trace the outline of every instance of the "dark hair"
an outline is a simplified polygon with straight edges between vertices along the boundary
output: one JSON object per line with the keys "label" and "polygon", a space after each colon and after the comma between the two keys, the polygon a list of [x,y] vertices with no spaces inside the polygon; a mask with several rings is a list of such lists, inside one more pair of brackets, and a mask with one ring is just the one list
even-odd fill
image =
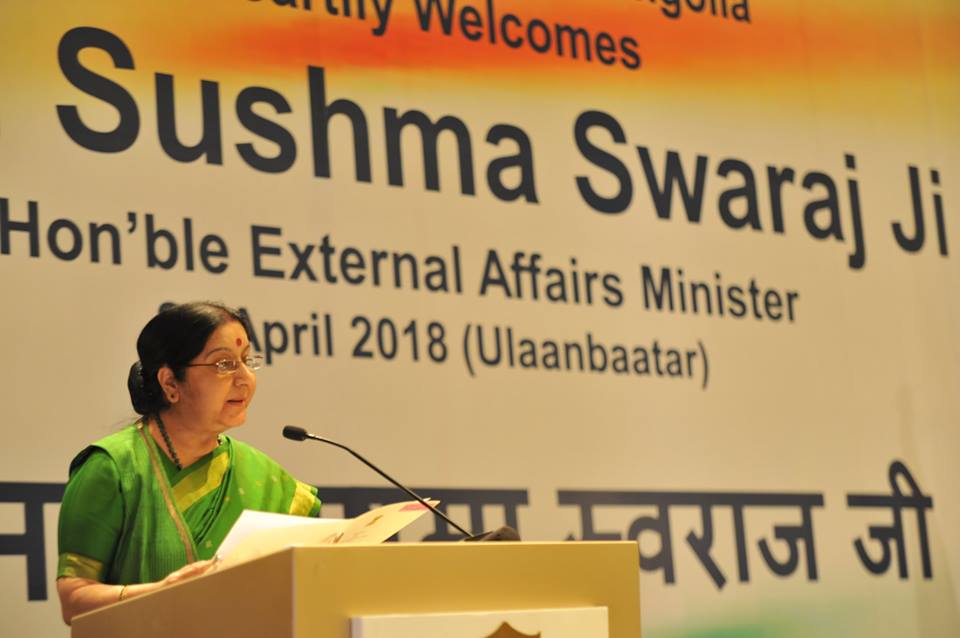
{"label": "dark hair", "polygon": [[185,365],[202,352],[210,335],[221,325],[234,321],[240,322],[249,337],[250,333],[247,317],[234,309],[217,302],[192,302],[165,307],[144,326],[137,340],[138,361],[131,366],[127,383],[133,408],[140,415],[155,414],[169,405],[157,378],[158,371],[165,366],[170,368],[178,380],[184,379]]}

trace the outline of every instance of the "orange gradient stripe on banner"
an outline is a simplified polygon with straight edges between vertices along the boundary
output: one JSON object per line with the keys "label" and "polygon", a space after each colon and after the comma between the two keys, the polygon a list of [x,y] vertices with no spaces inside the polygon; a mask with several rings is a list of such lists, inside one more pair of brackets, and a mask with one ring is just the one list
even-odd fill
{"label": "orange gradient stripe on banner", "polygon": [[[372,35],[376,22],[367,7],[367,20],[330,15],[315,1],[311,10],[278,7],[271,2],[240,4],[236,14],[208,30],[188,31],[169,24],[170,39],[156,45],[188,66],[244,71],[262,68],[300,73],[306,64],[354,68],[488,72],[507,75],[532,73],[563,78],[573,74],[589,74],[595,81],[636,84],[640,73],[648,79],[667,78],[687,82],[729,82],[748,70],[753,75],[742,82],[755,82],[757,75],[792,76],[821,73],[829,77],[838,65],[844,68],[847,83],[853,69],[865,83],[885,76],[913,74],[924,62],[947,70],[960,62],[960,38],[950,37],[960,32],[960,8],[930,18],[931,33],[939,55],[926,59],[927,42],[902,38],[905,14],[891,10],[834,8],[817,19],[804,18],[792,5],[751,5],[750,24],[687,9],[679,20],[666,17],[655,2],[625,2],[621,5],[580,8],[564,3],[537,1],[495,4],[495,15],[516,14],[525,25],[536,18],[553,30],[556,24],[585,29],[594,37],[604,31],[616,39],[634,37],[642,62],[641,70],[626,69],[618,62],[609,66],[581,59],[557,55],[555,47],[541,54],[526,46],[515,49],[505,45],[497,27],[496,44],[490,44],[485,24],[483,37],[474,42],[464,37],[455,20],[451,36],[443,33],[435,10],[430,31],[422,31],[413,3],[396,4],[384,36]],[[152,20],[144,37],[164,27]],[[526,37],[525,27],[510,26],[511,32]],[[484,3],[477,3],[477,7],[486,22]]]}

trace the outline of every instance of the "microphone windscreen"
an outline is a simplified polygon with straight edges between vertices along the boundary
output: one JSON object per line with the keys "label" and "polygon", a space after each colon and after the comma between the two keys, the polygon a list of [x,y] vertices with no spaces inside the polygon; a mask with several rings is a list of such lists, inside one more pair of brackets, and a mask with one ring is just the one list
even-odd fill
{"label": "microphone windscreen", "polygon": [[295,426],[288,425],[283,428],[282,433],[285,438],[297,441],[302,441],[306,439],[308,434],[303,428]]}

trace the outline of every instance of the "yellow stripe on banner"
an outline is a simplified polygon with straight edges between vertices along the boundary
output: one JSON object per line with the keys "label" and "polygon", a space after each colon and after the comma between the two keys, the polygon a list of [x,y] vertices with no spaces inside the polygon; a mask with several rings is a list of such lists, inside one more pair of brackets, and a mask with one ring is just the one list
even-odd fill
{"label": "yellow stripe on banner", "polygon": [[304,483],[296,480],[296,489],[289,511],[291,515],[305,516],[309,515],[313,508],[314,503],[316,499],[311,487]]}
{"label": "yellow stripe on banner", "polygon": [[192,505],[219,487],[229,466],[229,454],[218,455],[203,467],[199,468],[179,481],[173,488],[174,499],[180,511],[184,512]]}
{"label": "yellow stripe on banner", "polygon": [[57,573],[57,577],[75,577],[93,580],[101,582],[103,574],[104,564],[100,561],[77,554],[71,553],[64,553],[59,555]]}

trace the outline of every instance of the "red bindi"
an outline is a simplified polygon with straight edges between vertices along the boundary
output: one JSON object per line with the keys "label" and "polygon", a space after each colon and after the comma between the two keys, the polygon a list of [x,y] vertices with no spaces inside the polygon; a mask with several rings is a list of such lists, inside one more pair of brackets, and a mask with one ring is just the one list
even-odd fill
{"label": "red bindi", "polygon": [[237,339],[236,337],[236,344],[237,346],[241,346],[242,344],[242,339],[238,337]]}

